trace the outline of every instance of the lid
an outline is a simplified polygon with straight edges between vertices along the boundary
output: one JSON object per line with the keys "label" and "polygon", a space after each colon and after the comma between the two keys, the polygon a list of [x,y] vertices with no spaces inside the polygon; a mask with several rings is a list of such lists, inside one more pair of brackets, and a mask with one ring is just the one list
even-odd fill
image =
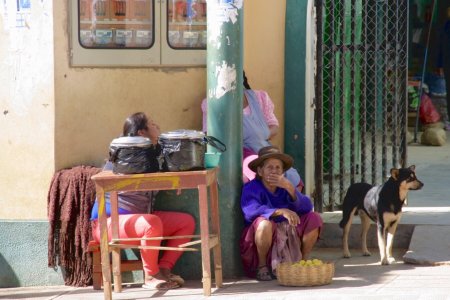
{"label": "lid", "polygon": [[160,138],[171,139],[202,139],[206,136],[205,135],[202,131],[191,130],[185,129],[180,129],[172,131],[171,131],[160,134]]}
{"label": "lid", "polygon": [[125,137],[120,137],[115,139],[111,142],[110,146],[121,147],[148,147],[152,145],[151,140],[148,138],[140,136],[127,136]]}

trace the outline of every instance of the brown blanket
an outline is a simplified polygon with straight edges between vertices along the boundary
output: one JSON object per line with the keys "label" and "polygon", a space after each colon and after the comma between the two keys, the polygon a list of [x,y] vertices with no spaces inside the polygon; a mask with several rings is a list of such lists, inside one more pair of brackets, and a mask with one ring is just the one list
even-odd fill
{"label": "brown blanket", "polygon": [[55,268],[59,266],[63,268],[63,273],[65,285],[74,286],[86,286],[91,284],[92,280],[92,262],[90,253],[86,252],[88,243],[91,238],[90,213],[95,200],[95,186],[93,182],[90,178],[102,169],[89,166],[78,166],[73,168],[60,170],[53,177],[47,199],[49,227],[48,242],[48,266]]}

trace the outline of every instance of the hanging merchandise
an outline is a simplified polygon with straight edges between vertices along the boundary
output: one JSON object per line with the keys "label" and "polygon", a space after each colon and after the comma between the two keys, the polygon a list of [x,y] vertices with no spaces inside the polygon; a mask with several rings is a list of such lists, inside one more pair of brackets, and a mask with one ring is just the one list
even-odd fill
{"label": "hanging merchandise", "polygon": [[408,95],[409,109],[416,111],[417,109],[419,102],[419,98],[416,89],[412,86],[408,86]]}
{"label": "hanging merchandise", "polygon": [[421,98],[419,110],[419,117],[422,124],[431,124],[439,122],[440,118],[440,115],[436,109],[432,101],[428,95],[427,94],[423,94]]}
{"label": "hanging merchandise", "polygon": [[[432,23],[434,12],[436,5],[436,1],[438,0],[432,0],[431,16],[429,19],[429,23],[426,42],[426,45],[422,70],[421,79],[420,81],[423,83],[425,78],[425,72],[427,65],[428,55],[428,51],[430,39],[430,34],[432,27]],[[420,113],[416,115],[416,121],[415,123],[414,138],[413,140],[416,144],[418,141],[417,135],[418,131],[419,119]],[[422,101],[423,89],[423,84],[421,84],[420,87],[419,92],[419,96],[420,102]],[[419,110],[421,107],[421,103],[419,103]]]}
{"label": "hanging merchandise", "polygon": [[442,76],[436,74],[430,73],[426,73],[424,80],[425,82],[429,87],[430,94],[437,97],[446,97],[446,87],[445,78]]}

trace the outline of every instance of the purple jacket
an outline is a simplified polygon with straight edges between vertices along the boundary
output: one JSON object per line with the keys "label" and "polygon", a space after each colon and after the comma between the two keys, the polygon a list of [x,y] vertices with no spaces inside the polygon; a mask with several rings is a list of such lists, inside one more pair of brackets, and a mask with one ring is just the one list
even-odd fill
{"label": "purple jacket", "polygon": [[[265,188],[262,181],[256,178],[245,184],[242,191],[241,200],[241,206],[246,226],[251,224],[256,218],[261,216],[269,220],[275,210],[282,208],[286,208],[296,212],[299,216],[312,211],[313,207],[311,200],[306,196],[300,193],[297,189],[295,189],[297,200],[293,201],[286,189],[278,188],[273,194]],[[272,219],[276,222],[281,222],[287,220],[282,216],[279,216]]]}

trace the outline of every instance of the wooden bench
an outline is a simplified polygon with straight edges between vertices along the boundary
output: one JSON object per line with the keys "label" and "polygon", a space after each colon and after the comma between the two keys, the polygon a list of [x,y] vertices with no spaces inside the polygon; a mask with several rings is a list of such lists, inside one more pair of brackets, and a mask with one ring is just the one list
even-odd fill
{"label": "wooden bench", "polygon": [[[88,252],[92,252],[93,270],[92,276],[93,280],[93,290],[100,290],[102,287],[102,270],[101,261],[100,248],[100,244],[95,241],[90,241],[88,245]],[[142,262],[139,258],[136,260],[121,260],[121,272],[123,272],[139,270],[143,271]]]}

